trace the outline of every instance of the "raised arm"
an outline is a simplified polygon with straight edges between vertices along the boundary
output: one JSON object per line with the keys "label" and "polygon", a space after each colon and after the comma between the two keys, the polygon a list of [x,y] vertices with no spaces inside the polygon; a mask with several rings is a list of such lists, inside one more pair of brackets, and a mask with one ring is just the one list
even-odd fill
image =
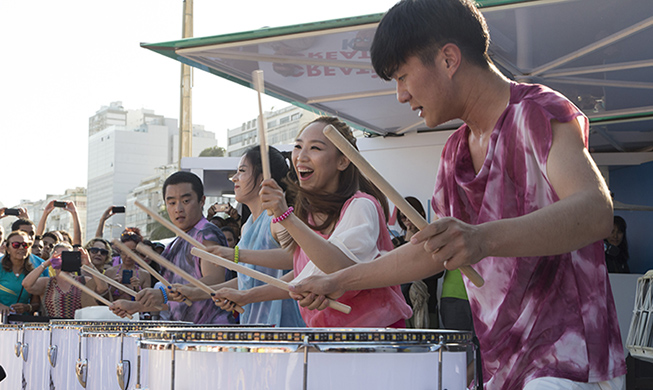
{"label": "raised arm", "polygon": [[96,233],[95,237],[98,238],[102,238],[106,220],[112,216],[114,215],[113,210],[114,206],[112,205],[107,208],[102,215],[99,220],[97,230],[96,228]]}
{"label": "raised arm", "polygon": [[49,279],[49,277],[40,277],[41,273],[51,265],[51,261],[47,260],[37,267],[32,270],[23,280],[22,285],[28,293],[38,295],[44,295]]}
{"label": "raised arm", "polygon": [[53,211],[54,207],[54,200],[51,200],[45,207],[42,215],[37,226],[35,234],[37,236],[42,236],[45,230],[46,225],[48,216]]}
{"label": "raised arm", "polygon": [[66,203],[65,210],[71,213],[71,216],[73,220],[73,245],[82,245],[82,240],[81,225],[78,213],[74,202],[70,201]]}

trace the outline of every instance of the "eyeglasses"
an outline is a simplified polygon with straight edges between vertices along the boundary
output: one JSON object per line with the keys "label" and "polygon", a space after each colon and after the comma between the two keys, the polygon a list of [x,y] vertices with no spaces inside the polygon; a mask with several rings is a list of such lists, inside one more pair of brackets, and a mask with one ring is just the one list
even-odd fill
{"label": "eyeglasses", "polygon": [[21,247],[21,245],[23,249],[26,249],[31,246],[31,243],[23,242],[11,242],[10,245],[13,249],[17,249]]}
{"label": "eyeglasses", "polygon": [[109,251],[106,249],[105,249],[93,247],[88,249],[88,251],[92,254],[96,254],[100,253],[100,254],[105,256],[109,254]]}

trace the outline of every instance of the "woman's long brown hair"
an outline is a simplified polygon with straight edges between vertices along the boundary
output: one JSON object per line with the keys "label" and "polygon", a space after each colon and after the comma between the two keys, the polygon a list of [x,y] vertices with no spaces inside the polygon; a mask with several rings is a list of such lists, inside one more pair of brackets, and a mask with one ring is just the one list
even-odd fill
{"label": "woman's long brown hair", "polygon": [[[335,193],[308,191],[299,186],[297,175],[293,166],[287,177],[288,191],[292,193],[295,200],[295,214],[313,230],[321,231],[335,224],[339,218],[344,203],[354,195],[359,190],[372,196],[378,200],[382,207],[387,221],[389,215],[387,199],[383,193],[362,174],[354,164],[350,163],[348,167],[340,173],[338,189]],[[305,128],[314,123],[321,123],[334,126],[357,150],[356,141],[351,129],[347,124],[335,117],[323,116],[317,118],[303,127],[299,134],[301,134]],[[323,223],[316,225],[309,223],[308,215],[318,213],[328,216]]]}

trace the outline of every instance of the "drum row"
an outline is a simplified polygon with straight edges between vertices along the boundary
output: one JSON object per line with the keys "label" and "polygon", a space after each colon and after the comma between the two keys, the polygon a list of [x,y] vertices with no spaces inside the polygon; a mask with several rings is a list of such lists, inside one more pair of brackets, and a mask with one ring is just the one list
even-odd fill
{"label": "drum row", "polygon": [[0,385],[0,390],[88,389],[92,390],[133,389],[171,390],[192,389],[351,389],[370,388],[463,389],[467,387],[467,355],[472,347],[470,332],[404,329],[360,329],[239,327],[196,326],[185,323],[163,322],[112,322],[53,320],[49,324],[29,323],[18,325],[0,325],[0,362],[8,376]]}

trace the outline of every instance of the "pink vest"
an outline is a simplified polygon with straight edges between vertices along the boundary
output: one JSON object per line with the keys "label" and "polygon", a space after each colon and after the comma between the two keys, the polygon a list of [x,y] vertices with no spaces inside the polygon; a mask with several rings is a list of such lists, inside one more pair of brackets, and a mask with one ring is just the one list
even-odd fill
{"label": "pink vest", "polygon": [[[312,327],[385,327],[395,323],[400,320],[408,318],[412,315],[412,311],[406,303],[399,286],[346,292],[338,301],[352,307],[350,314],[345,314],[330,308],[321,311],[308,309],[300,307],[300,312],[307,326]],[[343,205],[339,221],[346,212],[353,199],[364,197],[373,201],[377,210],[380,232],[377,242],[377,248],[381,251],[391,251],[393,247],[389,233],[384,223],[385,219],[380,205],[376,199],[369,195],[359,191]],[[293,265],[295,275],[299,275],[310,260],[299,246],[294,253]],[[326,239],[329,237],[316,232]]]}

